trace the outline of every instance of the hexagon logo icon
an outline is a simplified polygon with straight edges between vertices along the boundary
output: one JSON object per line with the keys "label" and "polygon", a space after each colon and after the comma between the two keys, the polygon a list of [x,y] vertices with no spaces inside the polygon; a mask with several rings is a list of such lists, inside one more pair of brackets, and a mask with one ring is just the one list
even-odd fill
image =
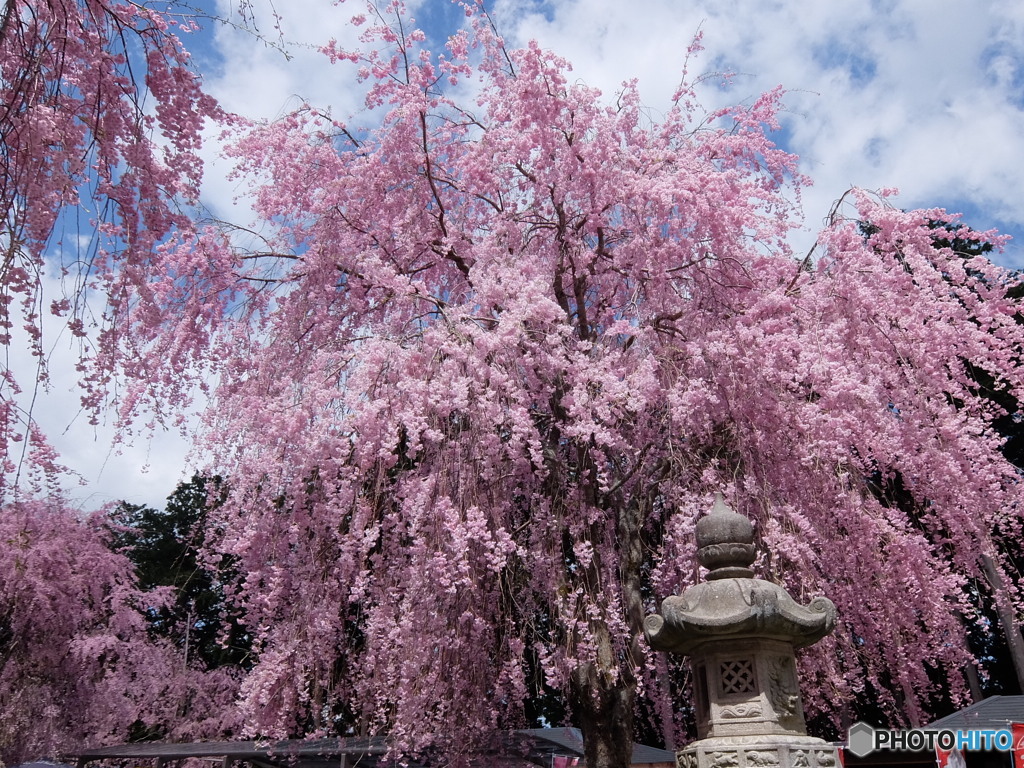
{"label": "hexagon logo icon", "polygon": [[848,733],[848,750],[854,755],[858,757],[864,757],[873,751],[874,743],[874,728],[863,722],[857,722],[850,727]]}

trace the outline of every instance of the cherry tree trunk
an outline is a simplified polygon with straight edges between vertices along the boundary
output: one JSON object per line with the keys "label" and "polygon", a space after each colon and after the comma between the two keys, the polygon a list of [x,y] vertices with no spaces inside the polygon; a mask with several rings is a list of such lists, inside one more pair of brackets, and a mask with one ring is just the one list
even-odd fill
{"label": "cherry tree trunk", "polygon": [[589,663],[578,668],[572,677],[570,685],[571,703],[575,718],[582,732],[584,747],[584,757],[586,768],[628,768],[631,760],[633,741],[633,717],[635,693],[635,685],[618,679],[609,681],[595,663]]}
{"label": "cherry tree trunk", "polygon": [[997,613],[1004,637],[1007,643],[1020,689],[1024,693],[1024,641],[1019,625],[1016,620],[1012,603],[1006,593],[1002,578],[992,558],[987,554],[981,554],[981,562],[992,591]]}

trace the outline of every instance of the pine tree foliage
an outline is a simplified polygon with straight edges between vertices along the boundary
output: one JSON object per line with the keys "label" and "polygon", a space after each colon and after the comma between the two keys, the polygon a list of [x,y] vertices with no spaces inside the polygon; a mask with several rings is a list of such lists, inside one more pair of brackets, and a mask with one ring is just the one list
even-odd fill
{"label": "pine tree foliage", "polygon": [[111,515],[112,546],[130,559],[135,568],[136,584],[145,591],[168,587],[172,596],[165,605],[148,609],[146,616],[151,634],[170,639],[192,664],[211,669],[223,666],[245,667],[249,657],[249,638],[224,588],[233,575],[225,559],[205,551],[205,542],[209,534],[208,509],[219,504],[223,493],[223,480],[196,475],[187,483],[181,483],[169,497],[164,511],[122,501]]}

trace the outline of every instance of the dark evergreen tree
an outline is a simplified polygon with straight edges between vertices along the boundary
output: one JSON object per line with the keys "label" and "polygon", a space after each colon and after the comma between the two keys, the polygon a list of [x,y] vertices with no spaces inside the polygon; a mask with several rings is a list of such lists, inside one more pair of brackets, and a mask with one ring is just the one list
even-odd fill
{"label": "dark evergreen tree", "polygon": [[251,647],[250,638],[225,592],[225,585],[231,582],[231,561],[224,557],[214,565],[203,549],[208,537],[208,511],[221,502],[225,489],[221,478],[196,475],[188,482],[180,484],[169,497],[164,510],[122,502],[111,515],[112,540],[114,548],[124,552],[135,565],[139,587],[144,590],[166,587],[173,589],[173,598],[162,607],[149,609],[147,616],[152,633],[169,638],[181,648],[189,661],[210,669],[226,665],[248,667]]}

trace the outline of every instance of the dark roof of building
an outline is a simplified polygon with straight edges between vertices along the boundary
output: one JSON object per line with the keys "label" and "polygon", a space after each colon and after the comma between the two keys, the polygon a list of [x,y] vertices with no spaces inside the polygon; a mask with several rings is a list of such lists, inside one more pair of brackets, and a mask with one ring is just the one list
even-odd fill
{"label": "dark roof of building", "polygon": [[84,750],[75,755],[80,766],[93,761],[122,758],[173,761],[191,758],[216,757],[237,761],[243,761],[265,768],[315,768],[330,763],[337,766],[343,756],[348,758],[347,765],[376,765],[378,757],[387,753],[387,747],[382,739],[366,738],[331,738],[312,740],[198,742],[169,743],[165,742],[145,742],[116,745]]}
{"label": "dark roof of building", "polygon": [[[557,746],[557,750],[551,750],[551,754],[568,755],[583,755],[583,743],[581,730],[575,728],[565,727],[563,728],[548,728],[524,729],[516,732],[536,739],[550,742]],[[675,753],[671,751],[634,743],[631,765],[645,765],[668,762],[675,764]]]}
{"label": "dark roof of building", "polygon": [[930,723],[928,729],[976,730],[1003,729],[1011,723],[1024,723],[1024,694],[1013,696],[991,696],[959,711]]}
{"label": "dark roof of building", "polygon": [[[84,750],[74,755],[80,767],[90,762],[107,759],[148,759],[169,762],[190,758],[226,758],[225,767],[232,761],[243,761],[262,768],[336,768],[340,765],[344,768],[376,768],[394,763],[387,758],[388,746],[383,737],[367,738],[334,738],[311,740],[208,742],[175,743],[151,742],[118,745]],[[544,729],[525,729],[506,733],[494,750],[480,756],[489,765],[504,764],[550,766],[552,756],[583,756],[582,732],[574,728],[548,728]],[[675,763],[674,752],[641,745],[634,745],[632,765]],[[405,763],[410,768],[430,764],[426,761]]]}

